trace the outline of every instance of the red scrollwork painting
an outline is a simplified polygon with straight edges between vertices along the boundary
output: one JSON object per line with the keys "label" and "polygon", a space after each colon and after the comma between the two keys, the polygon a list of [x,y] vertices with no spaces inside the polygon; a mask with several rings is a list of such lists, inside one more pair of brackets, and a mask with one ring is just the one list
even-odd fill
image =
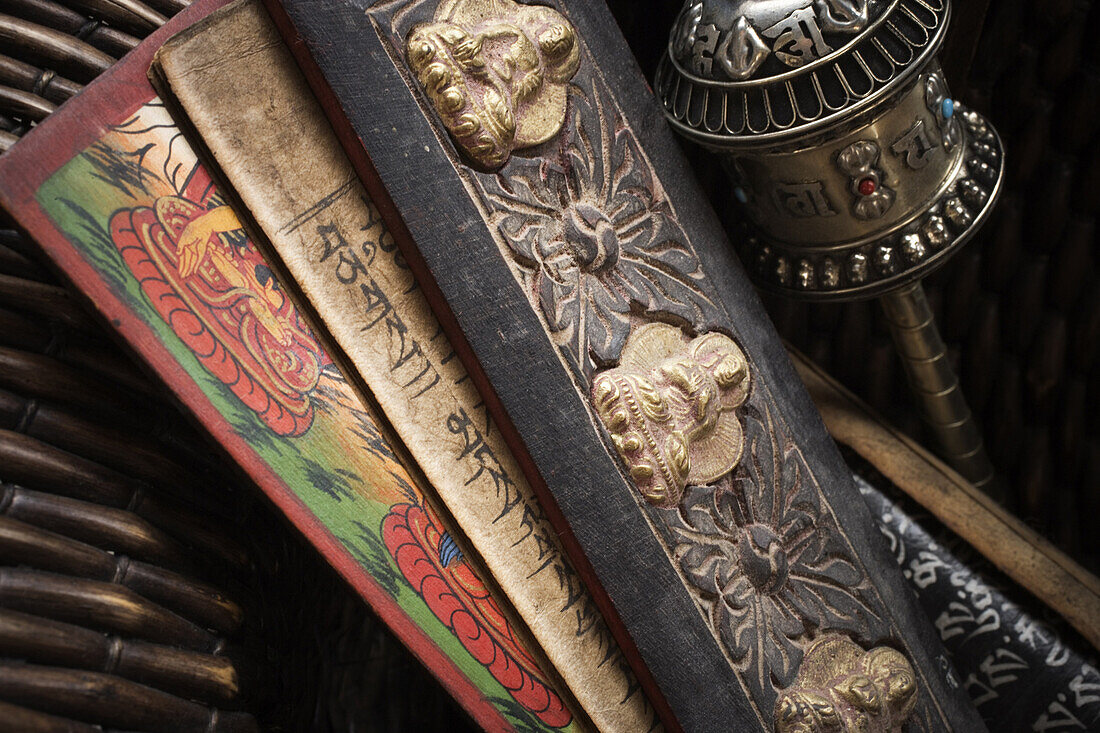
{"label": "red scrollwork painting", "polygon": [[208,371],[224,383],[278,435],[301,436],[312,424],[313,410],[309,395],[318,384],[325,355],[255,248],[245,236],[232,209],[211,199],[215,191],[204,171],[198,167],[180,196],[161,196],[151,205],[118,210],[110,220],[110,236],[152,305]]}
{"label": "red scrollwork painting", "polygon": [[551,727],[565,727],[573,717],[558,695],[553,691],[534,660],[522,647],[509,623],[483,583],[468,564],[437,516],[427,507],[415,504],[396,504],[383,521],[382,531],[385,544],[406,579],[425,601],[435,616],[451,630],[470,654],[485,666],[518,703]]}

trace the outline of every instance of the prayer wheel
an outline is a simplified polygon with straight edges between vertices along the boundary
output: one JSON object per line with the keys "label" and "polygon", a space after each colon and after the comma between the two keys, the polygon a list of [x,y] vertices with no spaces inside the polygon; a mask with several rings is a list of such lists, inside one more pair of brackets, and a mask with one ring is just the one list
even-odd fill
{"label": "prayer wheel", "polygon": [[967,479],[988,489],[993,485],[993,471],[924,296],[921,279],[951,258],[987,219],[1001,189],[1004,172],[1001,140],[986,119],[951,98],[937,59],[950,18],[949,0],[690,0],[677,19],[654,85],[671,125],[684,136],[718,153],[731,179],[730,196],[742,211],[740,230],[732,233],[742,259],[759,288],[794,298],[824,302],[880,297],[912,386],[942,455]]}

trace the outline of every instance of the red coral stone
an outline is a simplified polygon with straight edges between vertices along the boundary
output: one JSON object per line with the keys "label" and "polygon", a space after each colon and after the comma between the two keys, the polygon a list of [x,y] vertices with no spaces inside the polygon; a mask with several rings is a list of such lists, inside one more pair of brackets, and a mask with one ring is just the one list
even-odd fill
{"label": "red coral stone", "polygon": [[876,192],[876,184],[874,180],[870,178],[866,178],[861,180],[858,187],[859,193],[863,196],[869,196]]}

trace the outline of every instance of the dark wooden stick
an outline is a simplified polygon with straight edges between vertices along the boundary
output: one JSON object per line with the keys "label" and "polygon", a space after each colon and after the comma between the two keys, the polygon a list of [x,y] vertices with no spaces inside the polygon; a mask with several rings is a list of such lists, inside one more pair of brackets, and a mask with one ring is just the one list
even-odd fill
{"label": "dark wooden stick", "polygon": [[240,693],[238,676],[231,660],[224,657],[183,650],[105,635],[79,626],[50,620],[14,611],[0,609],[0,655],[37,664],[45,664],[112,674],[175,694],[210,704],[222,704],[234,701]]}
{"label": "dark wooden stick", "polygon": [[0,11],[33,22],[58,30],[85,41],[91,45],[115,57],[120,57],[136,46],[141,40],[104,24],[99,20],[91,19],[80,13],[50,0],[0,0]]}
{"label": "dark wooden stick", "polygon": [[88,315],[75,303],[67,291],[61,287],[27,280],[9,275],[0,274],[0,305],[43,316],[47,320],[61,322],[79,331],[87,331],[95,327]]}
{"label": "dark wooden stick", "polygon": [[[10,228],[0,228],[0,244],[16,251],[28,258],[42,263],[46,261],[45,256],[37,244],[22,235],[17,231]],[[0,226],[10,227],[10,224],[5,224],[7,214],[0,208]]]}
{"label": "dark wooden stick", "polygon": [[131,508],[140,489],[134,482],[88,460],[72,455],[17,432],[0,430],[0,465],[3,475],[2,480],[19,483],[43,491],[121,509]]}
{"label": "dark wooden stick", "polygon": [[30,397],[42,399],[92,415],[103,415],[105,420],[129,413],[138,413],[142,407],[136,396],[129,395],[104,379],[98,379],[79,369],[65,365],[47,356],[0,347],[0,387]]}
{"label": "dark wooden stick", "polygon": [[182,571],[191,571],[194,562],[181,546],[148,522],[130,512],[8,484],[0,484],[0,506],[7,517],[50,530],[106,550],[120,553]]}
{"label": "dark wooden stick", "polygon": [[0,309],[0,345],[27,351],[42,351],[47,347],[50,341],[50,334],[42,328],[42,324],[21,314],[5,309]]}
{"label": "dark wooden stick", "polygon": [[[0,427],[15,430],[69,452],[89,459],[127,475],[168,490],[183,489],[200,483],[199,477],[167,455],[164,449],[154,441],[132,431],[113,427],[109,421],[89,419],[46,403],[24,399],[22,409],[15,415],[6,416],[0,410]],[[7,416],[9,424],[3,424]]]}
{"label": "dark wooden stick", "polygon": [[0,308],[0,346],[36,353],[44,353],[48,347],[53,337],[49,328],[41,319],[36,319],[28,315],[9,308]]}
{"label": "dark wooden stick", "polygon": [[25,733],[102,733],[100,728],[36,711],[31,710],[4,702],[0,702],[0,720],[4,720],[9,730]]}
{"label": "dark wooden stick", "polygon": [[[47,324],[11,310],[0,308],[0,346],[52,357],[68,365],[110,380],[136,396],[151,397],[155,390],[151,382],[129,357],[107,340],[95,338],[56,326],[51,327]],[[148,419],[159,410],[149,408],[141,415],[136,416],[131,433],[147,433],[162,423],[162,429],[179,429],[178,421]],[[171,415],[174,408],[164,405],[166,415]]]}
{"label": "dark wooden stick", "polygon": [[0,567],[0,607],[41,616],[106,632],[207,653],[217,651],[222,643],[218,637],[132,591],[119,585],[26,569]]}
{"label": "dark wooden stick", "polygon": [[[51,71],[47,71],[7,56],[0,55],[0,83],[40,95],[54,104],[60,104],[73,96],[81,90],[82,86]],[[4,270],[8,274],[21,276],[19,272]]]}
{"label": "dark wooden stick", "polygon": [[[50,280],[49,276],[38,263],[31,260],[15,250],[0,244],[0,272],[21,278],[42,282]],[[0,56],[0,83],[6,83],[4,79],[4,66],[6,57]]]}
{"label": "dark wooden stick", "polygon": [[8,86],[0,85],[0,111],[17,118],[41,122],[56,109],[56,105],[37,95]]}
{"label": "dark wooden stick", "polygon": [[[138,368],[133,359],[124,353],[108,340],[93,340],[82,338],[80,334],[62,333],[55,333],[55,339],[48,353],[64,363],[86,370],[111,380],[128,392],[140,397],[151,397],[156,390],[147,376]],[[163,404],[159,400],[154,403],[146,402],[149,411],[155,416],[161,406],[173,414],[175,409]],[[145,419],[145,424],[158,424],[163,421],[158,419],[152,421]]]}
{"label": "dark wooden stick", "polygon": [[72,538],[5,516],[0,516],[0,562],[107,582],[115,582],[196,623],[224,635],[232,634],[240,625],[243,615],[241,608],[215,588],[166,569],[103,550]]}
{"label": "dark wooden stick", "polygon": [[0,14],[0,48],[4,48],[6,53],[49,68],[55,68],[65,75],[83,83],[89,82],[112,66],[115,59],[87,43],[59,31],[6,14]]}
{"label": "dark wooden stick", "polygon": [[152,8],[160,12],[166,16],[170,17],[184,9],[190,5],[189,0],[148,0],[148,5]]}
{"label": "dark wooden stick", "polygon": [[61,0],[65,5],[88,15],[105,21],[116,27],[142,37],[157,29],[168,20],[165,16],[153,10],[138,0]]}
{"label": "dark wooden stick", "polygon": [[249,714],[213,710],[154,689],[107,674],[76,671],[12,662],[0,662],[0,697],[26,706],[130,731],[154,731],[166,733],[252,733],[259,730],[254,720]]}
{"label": "dark wooden stick", "polygon": [[[49,348],[40,353],[46,353],[64,363],[106,379],[116,384],[126,392],[140,398],[151,398],[155,389],[143,372],[138,368],[133,360],[107,340],[93,341],[78,334],[61,329],[54,329]],[[146,414],[136,416],[137,422],[144,426],[155,426],[164,422],[158,412],[161,407],[171,415],[175,409],[158,401],[152,403],[145,399],[148,408]]]}
{"label": "dark wooden stick", "polygon": [[[148,492],[146,485],[83,457],[77,456],[19,432],[0,429],[0,473],[12,480],[38,489],[141,513],[154,505],[167,501],[165,497],[155,496],[141,497]],[[223,498],[198,485],[180,484],[171,488],[172,501],[165,505],[174,509],[178,500],[203,509],[200,516],[207,516],[211,513],[224,517],[235,516]]]}
{"label": "dark wooden stick", "polygon": [[8,131],[4,130],[0,130],[0,154],[1,154],[12,148],[19,140],[19,136]]}
{"label": "dark wooden stick", "polygon": [[[179,539],[238,567],[248,566],[248,556],[237,540],[210,522],[208,514],[200,515],[165,498],[150,496],[142,484],[95,463],[71,454],[17,432],[0,430],[0,481],[7,480],[33,489],[87,502],[93,502],[131,513]],[[225,505],[223,499],[200,485],[173,489],[173,500],[189,501],[192,506],[202,507],[224,517],[234,515]]]}
{"label": "dark wooden stick", "polygon": [[[133,511],[137,514],[198,550],[207,552],[237,568],[246,568],[249,564],[249,555],[239,541],[224,527],[166,500],[144,493],[139,503],[134,504]],[[206,491],[208,495],[212,494],[211,486],[207,485],[197,491]]]}
{"label": "dark wooden stick", "polygon": [[[247,566],[247,555],[236,540],[210,520],[209,513],[229,518],[234,514],[226,507],[222,496],[210,496],[208,491],[196,488],[202,484],[172,489],[173,500],[151,496],[141,484],[95,463],[63,451],[23,434],[0,429],[0,477],[42,491],[126,511],[192,545],[239,567]],[[190,499],[192,505],[204,508],[202,515],[179,505],[173,499]]]}

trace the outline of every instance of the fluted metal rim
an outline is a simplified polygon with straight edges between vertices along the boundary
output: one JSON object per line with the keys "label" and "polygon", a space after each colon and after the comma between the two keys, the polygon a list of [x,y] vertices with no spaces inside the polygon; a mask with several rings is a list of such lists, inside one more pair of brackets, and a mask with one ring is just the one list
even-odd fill
{"label": "fluted metal rim", "polygon": [[[913,77],[924,71],[939,52],[951,21],[951,2],[943,0],[943,18],[926,44],[897,74],[862,96],[853,91],[856,101],[849,101],[819,117],[783,124],[770,120],[768,125],[759,131],[721,132],[704,129],[706,113],[697,125],[687,121],[691,104],[680,115],[675,111],[680,85],[685,82],[703,90],[706,95],[740,91],[766,94],[769,88],[786,88],[791,92],[790,83],[797,79],[808,79],[820,91],[819,71],[830,64],[834,67],[854,53],[852,45],[872,38],[872,31],[864,31],[859,37],[836,52],[805,67],[773,77],[763,79],[732,83],[701,80],[693,75],[684,75],[671,54],[671,42],[667,53],[662,56],[654,80],[654,92],[661,104],[667,121],[678,133],[703,146],[720,151],[778,146],[795,138],[801,139],[856,118],[907,86]],[[885,13],[877,22],[890,20]],[[920,0],[912,0],[931,10]],[[822,99],[822,111],[827,108]],[[895,0],[896,6],[904,0]]]}

